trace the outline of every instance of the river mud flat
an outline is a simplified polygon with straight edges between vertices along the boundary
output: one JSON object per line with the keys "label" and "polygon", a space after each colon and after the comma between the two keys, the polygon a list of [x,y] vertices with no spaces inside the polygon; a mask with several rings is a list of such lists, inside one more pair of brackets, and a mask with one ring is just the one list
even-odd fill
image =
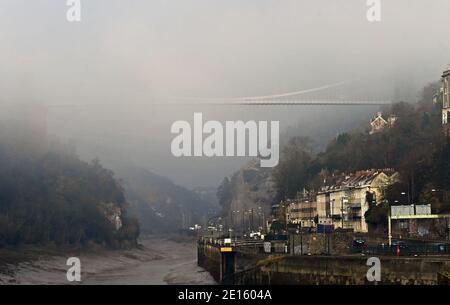
{"label": "river mud flat", "polygon": [[[0,249],[0,284],[25,285],[81,284],[86,285],[154,285],[177,284],[182,285],[215,284],[214,280],[209,273],[197,265],[197,253],[195,241],[184,240],[178,241],[156,237],[147,237],[139,241],[140,247],[129,250],[108,250],[102,249],[94,251],[67,251],[60,249],[45,249],[27,248],[10,250]],[[69,282],[66,275],[69,268],[66,264],[69,257],[76,257],[80,259],[81,265],[81,282]]]}

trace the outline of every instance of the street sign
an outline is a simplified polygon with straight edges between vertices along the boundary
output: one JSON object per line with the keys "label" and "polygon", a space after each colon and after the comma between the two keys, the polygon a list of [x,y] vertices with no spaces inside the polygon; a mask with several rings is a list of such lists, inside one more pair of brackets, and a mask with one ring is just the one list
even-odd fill
{"label": "street sign", "polygon": [[427,205],[410,205],[392,206],[391,209],[391,216],[395,217],[402,216],[400,217],[419,215],[431,215],[431,205],[429,204]]}
{"label": "street sign", "polygon": [[416,205],[416,215],[431,215],[431,204],[427,204],[429,205]]}
{"label": "street sign", "polygon": [[414,206],[412,205],[403,205],[401,206],[392,206],[391,209],[391,216],[397,217],[398,216],[408,216],[415,215],[414,208]]}

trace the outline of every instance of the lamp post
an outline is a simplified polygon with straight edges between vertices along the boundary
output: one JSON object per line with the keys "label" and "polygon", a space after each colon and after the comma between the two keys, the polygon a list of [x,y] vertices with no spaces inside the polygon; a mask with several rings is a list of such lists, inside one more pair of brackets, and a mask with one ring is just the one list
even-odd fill
{"label": "lamp post", "polygon": [[253,207],[250,211],[249,209],[249,213],[251,213],[249,217],[250,218],[249,221],[249,226],[250,230],[249,230],[251,234],[254,231],[253,220],[254,222]]}
{"label": "lamp post", "polygon": [[[439,202],[441,203],[445,201],[444,191],[442,190],[436,189],[432,189],[431,192],[434,193],[441,193],[441,198],[439,198]],[[448,239],[450,242],[450,220],[448,217],[447,222]]]}
{"label": "lamp post", "polygon": [[227,219],[227,222],[228,226],[227,224],[228,229],[230,229],[233,223],[234,216],[232,215],[234,215],[234,211],[232,210],[230,213],[230,219]]}
{"label": "lamp post", "polygon": [[388,214],[388,242],[389,248],[392,244],[392,236],[391,219],[391,209],[389,209]]}
{"label": "lamp post", "polygon": [[[404,204],[409,204],[410,202],[409,197],[409,193],[406,199],[407,202],[403,203]],[[405,192],[401,192],[402,197],[403,196],[406,196],[408,194]]]}
{"label": "lamp post", "polygon": [[295,234],[292,234],[292,255],[295,255]]}
{"label": "lamp post", "polygon": [[242,211],[242,224],[241,222],[242,233],[243,237],[245,234],[245,217],[246,211]]}
{"label": "lamp post", "polygon": [[[233,230],[236,224],[237,227],[239,223],[238,215],[240,211],[238,210],[234,210],[236,211],[232,211],[232,219],[231,223]],[[237,234],[236,232],[235,236]]]}
{"label": "lamp post", "polygon": [[300,230],[298,227],[297,232],[300,231],[300,248],[301,246],[300,251],[300,255],[303,255],[303,236],[302,223],[300,223]]}
{"label": "lamp post", "polygon": [[335,199],[332,199],[330,203],[330,215],[331,223],[334,224],[333,216],[334,214],[334,207]]}
{"label": "lamp post", "polygon": [[258,206],[258,226],[259,230],[262,230],[263,226],[262,214],[262,210],[261,206]]}
{"label": "lamp post", "polygon": [[444,202],[445,200],[445,192],[444,190],[436,189],[432,189],[431,192],[432,192],[434,197],[434,193],[435,193],[439,194],[437,195],[439,200],[439,202]]}

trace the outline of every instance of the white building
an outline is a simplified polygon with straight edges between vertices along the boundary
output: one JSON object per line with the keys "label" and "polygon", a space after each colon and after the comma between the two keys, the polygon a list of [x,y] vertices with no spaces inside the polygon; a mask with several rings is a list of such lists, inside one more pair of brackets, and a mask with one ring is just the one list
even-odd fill
{"label": "white building", "polygon": [[[383,198],[384,189],[396,180],[398,175],[391,170],[367,170],[337,177],[332,185],[323,187],[316,197],[318,221],[319,224],[333,224],[335,228],[353,229],[356,232],[368,232],[368,226],[365,220],[365,214],[372,204],[380,204]],[[368,202],[369,198],[374,202]]]}
{"label": "white building", "polygon": [[377,113],[372,119],[370,123],[371,127],[370,134],[374,134],[382,131],[387,128],[391,128],[395,123],[397,119],[397,117],[393,115],[390,115],[390,116],[386,118],[384,117],[382,112],[377,112]]}

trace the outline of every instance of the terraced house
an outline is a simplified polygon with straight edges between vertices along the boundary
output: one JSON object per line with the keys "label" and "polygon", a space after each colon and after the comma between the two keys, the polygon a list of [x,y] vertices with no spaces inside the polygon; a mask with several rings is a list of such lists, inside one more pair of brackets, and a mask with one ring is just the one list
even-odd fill
{"label": "terraced house", "polygon": [[442,123],[443,131],[445,135],[450,136],[450,64],[449,68],[442,73],[441,80],[442,84],[439,90],[434,94],[433,99],[433,104],[441,105],[442,111]]}
{"label": "terraced house", "polygon": [[316,197],[314,193],[308,192],[306,190],[303,192],[299,192],[295,200],[289,200],[285,203],[286,207],[286,219],[288,223],[298,225],[303,228],[312,228],[316,226],[315,220],[317,213],[317,206]]}
{"label": "terraced house", "polygon": [[336,230],[338,228],[351,229],[356,232],[368,232],[368,227],[364,215],[372,204],[380,204],[383,200],[383,194],[386,187],[398,180],[398,174],[391,169],[381,170],[370,169],[372,170],[359,171],[348,175],[340,175],[331,179],[330,184],[323,186],[316,196],[317,208],[318,224],[329,225],[333,225]]}

